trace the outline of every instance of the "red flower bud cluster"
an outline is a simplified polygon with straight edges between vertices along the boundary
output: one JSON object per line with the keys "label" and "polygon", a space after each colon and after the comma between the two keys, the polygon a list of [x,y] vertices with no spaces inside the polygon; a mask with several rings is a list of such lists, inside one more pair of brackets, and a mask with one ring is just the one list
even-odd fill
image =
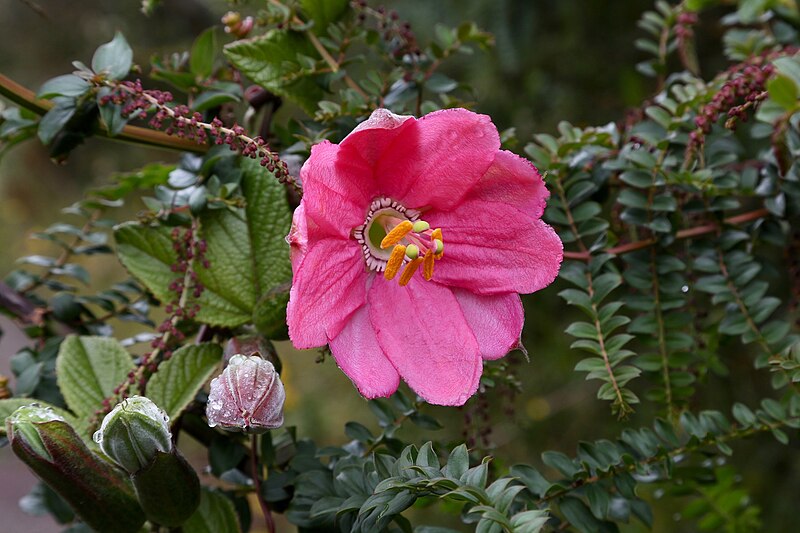
{"label": "red flower bud cluster", "polygon": [[173,101],[173,95],[165,91],[143,89],[141,80],[133,82],[121,81],[112,87],[112,92],[101,98],[100,105],[106,105],[110,103],[122,106],[122,116],[127,117],[146,119],[149,113],[155,111],[147,124],[154,129],[163,130],[168,134],[194,141],[201,145],[207,143],[210,136],[217,145],[227,144],[233,150],[253,159],[260,158],[262,165],[282,183],[294,184],[294,178],[289,174],[287,166],[279,157],[277,153],[272,152],[267,142],[260,136],[253,138],[247,136],[244,128],[236,124],[228,128],[220,119],[215,117],[210,123],[203,121],[203,116],[198,112],[192,112],[188,106],[181,104],[173,106],[168,105]]}
{"label": "red flower bud cluster", "polygon": [[[706,136],[722,115],[726,116],[725,128],[735,129],[738,121],[747,121],[748,110],[754,109],[767,97],[766,88],[767,81],[772,77],[775,71],[774,65],[769,61],[777,55],[773,53],[753,58],[733,66],[726,73],[728,79],[713,96],[710,102],[701,108],[694,121],[697,129],[690,133],[689,150],[693,150],[702,145]],[[778,54],[782,55],[788,52],[784,50]]]}
{"label": "red flower bud cluster", "polygon": [[172,354],[171,341],[183,342],[185,335],[177,326],[180,320],[194,318],[201,307],[197,302],[205,289],[192,266],[193,262],[201,265],[205,269],[210,269],[210,264],[206,256],[207,244],[204,240],[195,238],[196,227],[188,228],[174,228],[171,233],[173,249],[177,256],[177,261],[170,266],[171,271],[179,275],[167,286],[174,296],[164,308],[167,316],[157,328],[159,335],[150,342],[152,350],[143,355],[137,368],[129,372],[125,381],[113,389],[113,396],[103,400],[102,407],[95,415],[94,422],[101,420],[118,401],[127,398],[131,386],[138,382],[139,393],[144,394],[149,379],[157,370],[160,362],[170,359]]}
{"label": "red flower bud cluster", "polygon": [[675,27],[675,34],[681,46],[687,41],[691,39],[694,35],[693,27],[698,21],[697,14],[692,12],[681,12],[677,18],[677,23]]}

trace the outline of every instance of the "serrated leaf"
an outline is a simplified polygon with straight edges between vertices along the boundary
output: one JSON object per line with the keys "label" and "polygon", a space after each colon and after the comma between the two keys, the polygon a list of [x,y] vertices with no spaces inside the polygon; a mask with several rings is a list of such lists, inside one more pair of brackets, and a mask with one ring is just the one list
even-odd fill
{"label": "serrated leaf", "polygon": [[231,501],[223,495],[216,491],[204,487],[201,494],[200,505],[194,513],[181,527],[182,533],[239,533],[240,529],[235,509]]}
{"label": "serrated leaf", "polygon": [[61,344],[56,361],[56,372],[59,388],[69,408],[80,417],[89,417],[102,407],[103,399],[113,396],[113,389],[127,379],[128,373],[135,368],[130,355],[116,339],[103,337],[69,335]]}
{"label": "serrated leaf", "polygon": [[197,393],[208,380],[217,368],[222,358],[222,350],[219,345],[207,343],[205,344],[184,346],[173,353],[170,359],[160,364],[157,371],[148,382],[146,393],[149,398],[166,412],[173,424],[182,412],[195,397]]}
{"label": "serrated leaf", "polygon": [[310,17],[314,21],[313,30],[316,34],[325,34],[328,25],[338,20],[344,14],[347,9],[349,4],[349,0],[299,0],[303,9]]}
{"label": "serrated leaf", "polygon": [[[201,217],[201,235],[207,245],[206,257],[210,263],[208,271],[195,263],[195,269],[205,289],[197,302],[200,306],[195,320],[213,325],[225,327],[236,327],[255,320],[263,331],[276,330],[285,323],[284,311],[287,300],[285,296],[291,276],[288,247],[283,239],[290,229],[291,215],[282,185],[256,162],[244,158],[241,163],[243,171],[242,186],[247,204],[245,208],[236,212],[228,210],[208,210]],[[177,260],[168,228],[152,227],[136,223],[126,223],[114,228],[118,254],[123,265],[161,301],[168,302],[174,297],[167,287],[177,277],[170,268]]]}
{"label": "serrated leaf", "polygon": [[301,70],[297,55],[317,57],[316,50],[302,33],[287,31],[271,30],[263,35],[252,39],[236,41],[224,47],[224,54],[229,61],[244,74],[267,90],[291,100],[300,105],[309,116],[315,113],[318,102],[323,99],[325,93],[312,77],[297,75]]}

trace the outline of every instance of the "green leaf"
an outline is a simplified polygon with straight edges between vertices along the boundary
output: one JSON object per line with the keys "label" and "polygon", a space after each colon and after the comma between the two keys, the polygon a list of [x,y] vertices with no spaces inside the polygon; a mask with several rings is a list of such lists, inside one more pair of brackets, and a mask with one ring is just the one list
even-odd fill
{"label": "green leaf", "polygon": [[231,501],[220,493],[204,487],[202,491],[200,505],[193,515],[181,526],[183,533],[240,533],[239,525],[235,509]]}
{"label": "green leaf", "polygon": [[101,407],[104,399],[112,396],[114,388],[127,379],[128,373],[135,368],[131,357],[116,339],[103,337],[69,335],[61,344],[56,361],[56,372],[59,388],[69,408],[81,418],[91,416]]}
{"label": "green leaf", "polygon": [[317,57],[316,51],[303,33],[286,31],[272,30],[261,36],[252,39],[237,41],[224,47],[224,55],[239,70],[265,89],[291,100],[301,106],[306,113],[313,115],[317,108],[317,102],[323,99],[324,91],[311,77],[297,74],[302,71],[297,55]]}
{"label": "green leaf", "polygon": [[468,451],[465,444],[461,444],[452,450],[447,462],[446,471],[447,476],[457,479],[460,479],[469,468],[469,460]]}
{"label": "green leaf", "polygon": [[206,30],[196,38],[192,46],[189,64],[191,72],[197,77],[206,78],[210,77],[213,71],[213,67],[217,48],[217,41],[215,28],[211,27]]}
{"label": "green leaf", "polygon": [[580,470],[571,459],[561,452],[551,451],[546,451],[542,453],[542,461],[547,465],[555,469],[565,476],[571,477]]}
{"label": "green leaf", "polygon": [[110,135],[115,136],[122,132],[128,121],[128,119],[122,116],[121,107],[117,105],[107,104],[105,105],[99,106],[100,115]]}
{"label": "green leaf", "polygon": [[85,93],[90,88],[90,84],[85,80],[73,74],[69,74],[53,78],[45,82],[39,90],[36,97],[47,99],[57,96],[77,97]]}
{"label": "green leaf", "polygon": [[28,398],[15,397],[0,400],[0,436],[6,435],[5,419],[20,407],[32,404],[38,404],[39,406],[51,408],[57,414],[65,418],[72,425],[75,421],[73,415],[61,408],[51,405],[46,402],[33,398]]}
{"label": "green leaf", "polygon": [[328,25],[338,20],[344,14],[347,9],[349,4],[349,0],[299,0],[303,9],[314,22],[313,31],[317,34],[324,34]]}
{"label": "green leaf", "polygon": [[38,137],[43,144],[48,145],[67,124],[75,114],[77,109],[74,99],[60,98],[54,107],[49,110],[41,119],[38,126]]}
{"label": "green leaf", "polygon": [[[208,210],[201,217],[201,235],[207,244],[206,258],[210,261],[210,269],[205,269],[196,263],[194,267],[205,289],[197,302],[201,306],[195,320],[217,326],[234,327],[255,321],[262,331],[271,333],[285,326],[285,306],[288,299],[286,295],[291,277],[291,265],[289,259],[289,248],[284,239],[289,230],[291,215],[283,186],[254,160],[242,159],[242,186],[246,201],[246,208],[238,211],[222,210]],[[167,287],[176,276],[169,267],[177,261],[168,228],[162,227],[150,227],[135,223],[126,223],[114,228],[118,254],[123,265],[161,301],[170,301],[174,297]]]}
{"label": "green leaf", "polygon": [[559,508],[566,518],[576,529],[582,533],[593,533],[601,530],[601,522],[594,517],[591,512],[581,500],[571,497],[566,497],[560,500]]}
{"label": "green leaf", "polygon": [[131,48],[122,34],[123,33],[117,32],[114,38],[109,42],[97,48],[92,59],[92,70],[96,73],[104,72],[109,79],[116,80],[124,78],[128,73],[132,65],[133,53]]}
{"label": "green leaf", "polygon": [[166,412],[173,424],[214,372],[222,359],[222,350],[219,345],[207,343],[198,345],[187,345],[174,352],[169,360],[162,363],[147,385],[147,396],[155,403]]}
{"label": "green leaf", "polygon": [[798,88],[794,81],[786,75],[779,74],[775,77],[767,82],[767,88],[769,97],[776,103],[785,109],[790,111],[797,108],[798,101]]}

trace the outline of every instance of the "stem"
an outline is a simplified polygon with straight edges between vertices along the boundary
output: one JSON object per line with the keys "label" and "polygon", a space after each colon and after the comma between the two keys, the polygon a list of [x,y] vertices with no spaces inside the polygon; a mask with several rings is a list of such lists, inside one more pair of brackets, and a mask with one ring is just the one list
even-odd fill
{"label": "stem", "polygon": [[265,519],[266,526],[268,533],[275,533],[275,523],[270,509],[268,503],[264,500],[261,489],[261,480],[258,453],[258,435],[253,434],[251,438],[251,465],[253,478],[256,490],[256,496]]}
{"label": "stem", "polygon": [[[340,70],[340,64],[330,54],[314,33],[309,30],[304,31],[304,32],[314,47],[328,66],[329,66],[334,73]],[[369,96],[349,75],[345,74],[343,79],[347,85],[365,99],[368,100]],[[292,22],[299,25],[306,24],[299,18],[294,15]],[[278,0],[269,0],[269,3],[277,6],[284,7],[283,3]]]}
{"label": "stem", "polygon": [[[656,239],[650,238],[628,243],[607,249],[605,252],[614,255],[620,255],[643,249],[656,244]],[[715,232],[720,228],[719,224],[715,223],[711,223],[679,231],[675,235],[675,239],[679,240],[703,235]],[[746,223],[768,215],[769,210],[762,208],[724,219],[722,224],[731,225],[736,225]],[[567,259],[587,261],[591,260],[591,254],[587,251],[575,252],[565,251],[563,256]]]}
{"label": "stem", "polygon": [[721,248],[717,247],[716,249],[719,267],[728,287],[734,298],[735,303],[744,317],[748,327],[755,336],[758,344],[768,357],[768,361],[782,372],[785,376],[790,387],[796,392],[800,392],[800,385],[792,379],[791,374],[784,368],[780,364],[784,359],[779,352],[774,351],[769,343],[753,318],[753,317],[738,289],[731,277]]}
{"label": "stem", "polygon": [[662,368],[662,375],[666,398],[667,412],[674,425],[678,418],[678,414],[674,404],[673,393],[669,365],[669,355],[667,351],[665,336],[664,319],[661,305],[659,276],[656,261],[656,251],[653,247],[651,250],[651,256],[650,260],[653,283],[653,295],[656,321],[657,325],[657,339]]}
{"label": "stem", "polygon": [[597,333],[597,338],[605,368],[608,375],[616,397],[615,404],[619,405],[619,418],[624,418],[633,411],[629,404],[625,401],[620,387],[615,376],[605,344],[605,339],[603,333],[602,326],[599,319],[599,311],[597,305],[594,301],[595,292],[593,286],[593,279],[590,272],[586,271],[586,276],[588,283],[588,294],[592,303],[593,319],[593,324]]}
{"label": "stem", "polygon": [[717,437],[712,435],[665,452],[632,463],[610,468],[609,470],[584,479],[579,480],[564,488],[548,494],[535,501],[538,505],[563,497],[575,490],[590,484],[594,484],[604,480],[612,478],[619,473],[636,471],[639,467],[651,465],[670,460],[678,456],[693,452],[702,448],[720,443],[724,443],[786,426],[797,421],[796,417],[772,424],[764,423],[760,425],[746,428],[733,427],[729,433]]}
{"label": "stem", "polygon": [[[185,139],[175,138],[160,132],[136,126],[126,125],[119,135],[111,137],[102,121],[99,125],[100,135],[109,139],[123,141],[158,148],[199,153],[204,153],[208,150],[207,146],[198,144]],[[0,74],[0,95],[20,106],[41,116],[49,111],[53,107],[53,103],[47,100],[38,99],[32,91],[18,84],[3,74]]]}
{"label": "stem", "polygon": [[[123,84],[112,86],[126,91],[131,94],[143,98],[155,108],[165,113],[174,121],[200,128],[213,133],[220,132],[234,137],[244,143],[254,146],[257,152],[266,153],[273,161],[283,164],[280,159],[277,153],[271,152],[266,144],[260,144],[253,138],[243,133],[238,133],[233,129],[223,126],[216,126],[206,122],[196,121],[177,114],[173,109],[162,103],[156,98],[144,91],[138,92]],[[296,179],[287,172],[284,177],[280,181],[287,184],[292,187],[297,194],[302,195],[302,189]],[[194,145],[198,143],[187,141]]]}

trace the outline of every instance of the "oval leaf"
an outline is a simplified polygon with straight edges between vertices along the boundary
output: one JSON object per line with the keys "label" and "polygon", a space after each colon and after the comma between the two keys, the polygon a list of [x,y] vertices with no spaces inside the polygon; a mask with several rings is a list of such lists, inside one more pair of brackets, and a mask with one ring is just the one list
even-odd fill
{"label": "oval leaf", "polygon": [[115,387],[126,380],[129,372],[134,369],[134,364],[128,352],[114,338],[69,335],[62,343],[56,361],[56,370],[58,385],[70,409],[80,417],[92,416],[102,405],[102,401],[111,396]]}
{"label": "oval leaf", "polygon": [[220,346],[215,344],[202,344],[185,346],[176,351],[169,360],[162,363],[147,385],[147,396],[167,413],[172,423],[175,421],[216,369],[221,360],[222,350]]}

